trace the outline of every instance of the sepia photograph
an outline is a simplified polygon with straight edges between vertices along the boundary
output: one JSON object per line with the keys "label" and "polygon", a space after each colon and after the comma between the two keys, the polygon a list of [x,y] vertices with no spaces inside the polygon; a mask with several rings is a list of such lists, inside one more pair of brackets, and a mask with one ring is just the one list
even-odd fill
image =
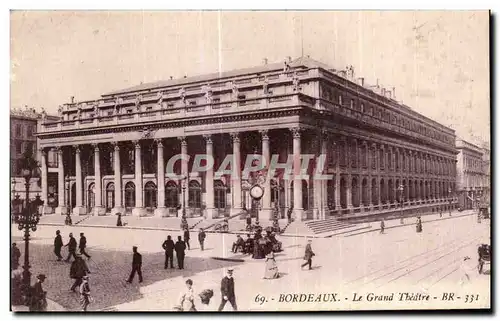
{"label": "sepia photograph", "polygon": [[16,314],[42,312],[201,312],[482,310],[491,312],[492,285],[490,141],[490,45],[491,11],[448,11],[218,10],[92,10],[11,10],[9,14],[10,150],[10,310]]}

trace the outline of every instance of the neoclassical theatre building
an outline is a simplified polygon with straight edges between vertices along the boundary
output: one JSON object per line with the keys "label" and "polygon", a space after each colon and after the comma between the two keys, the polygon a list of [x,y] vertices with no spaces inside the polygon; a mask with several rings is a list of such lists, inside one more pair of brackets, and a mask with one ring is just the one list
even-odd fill
{"label": "neoclassical theatre building", "polygon": [[[456,152],[454,131],[424,116],[396,101],[394,90],[387,90],[378,85],[369,87],[362,78],[355,78],[352,67],[338,71],[308,57],[302,57],[294,60],[220,73],[150,83],[106,94],[95,100],[66,103],[59,108],[59,121],[45,121],[39,129],[42,165],[42,197],[46,202],[45,213],[65,214],[69,210],[76,214],[112,215],[118,212],[132,215],[179,216],[184,205],[187,215],[214,218],[240,213],[244,209],[258,213],[262,219],[269,219],[276,210],[284,218],[291,207],[295,220],[320,219],[338,215],[366,215],[398,210],[401,203],[406,208],[433,209],[455,205]],[[264,194],[260,202],[252,202],[248,191],[253,181],[240,179],[247,154],[278,155],[280,162],[286,163],[289,155],[312,154],[327,154],[324,173],[331,175],[331,180],[305,180],[294,176],[286,178],[280,172],[263,182]],[[213,169],[205,172],[192,171],[195,154],[213,155],[216,170],[227,154],[231,154],[234,161],[231,174],[215,175]],[[189,162],[176,162],[172,174],[166,171],[167,160],[178,154],[191,156]]]}

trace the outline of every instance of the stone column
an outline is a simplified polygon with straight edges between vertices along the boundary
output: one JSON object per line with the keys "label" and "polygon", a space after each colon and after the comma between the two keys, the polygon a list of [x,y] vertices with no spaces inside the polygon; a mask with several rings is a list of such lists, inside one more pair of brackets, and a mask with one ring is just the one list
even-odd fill
{"label": "stone column", "polygon": [[157,207],[154,212],[154,215],[158,217],[164,217],[168,216],[168,211],[165,205],[165,174],[164,151],[164,147],[161,139],[155,139],[157,146]]}
{"label": "stone column", "polygon": [[301,162],[301,135],[300,128],[292,128],[293,142],[293,173],[294,177],[293,184],[293,189],[294,193],[293,198],[294,208],[293,210],[295,219],[298,221],[302,221],[304,211],[302,201],[302,181],[300,177]]}
{"label": "stone column", "polygon": [[[313,219],[323,219],[323,204],[322,195],[323,197],[322,183],[316,176],[318,169],[314,168],[314,172],[310,176],[312,179],[309,181],[313,184],[314,198],[313,196],[314,204],[313,215]],[[317,160],[322,150],[322,144],[324,139],[321,131],[316,137],[316,141],[314,147],[318,148],[314,151],[316,159],[314,159],[315,165],[317,164]],[[319,173],[322,174],[322,172]]]}
{"label": "stone column", "polygon": [[[189,208],[188,202],[189,188],[189,180],[188,165],[189,165],[188,161],[181,160],[181,174],[185,179],[183,182],[182,179],[179,183],[180,191],[180,208],[178,212],[178,217],[182,217],[183,207],[185,205],[186,216],[190,216],[189,215],[188,207]],[[188,148],[187,141],[186,137],[177,137],[181,144],[181,155],[186,158],[188,154]],[[184,183],[185,188],[182,189]]]}
{"label": "stone column", "polygon": [[120,148],[117,142],[113,142],[114,152],[114,165],[113,163],[114,169],[114,174],[115,196],[115,202],[114,207],[111,211],[112,216],[118,213],[124,214],[124,209],[122,203],[122,188],[121,167],[120,152]]}
{"label": "stone column", "polygon": [[350,169],[348,171],[346,186],[347,188],[347,208],[348,210],[352,210],[353,209],[352,196],[352,175]]}
{"label": "stone column", "polygon": [[337,211],[337,215],[343,213],[341,212],[340,193],[340,158],[341,156],[339,144],[338,145],[336,141],[335,144],[335,155],[336,159],[335,170],[335,200],[335,210]]}
{"label": "stone column", "polygon": [[[214,198],[214,170],[212,165],[211,167],[207,169],[205,177],[206,203],[206,218],[211,219],[215,217]],[[211,135],[204,135],[206,142],[206,153],[208,158],[213,158],[213,143],[211,139]]]}
{"label": "stone column", "polygon": [[64,173],[63,151],[61,147],[57,147],[58,167],[58,206],[55,211],[55,213],[61,215],[65,215],[67,214],[66,193]]}
{"label": "stone column", "polygon": [[80,147],[77,145],[74,146],[75,152],[75,165],[76,187],[76,205],[74,209],[73,207],[73,214],[76,215],[82,215],[86,214],[86,211],[82,204],[83,200],[83,194],[82,196],[83,189],[82,184],[83,184],[82,180],[81,157]]}
{"label": "stone column", "polygon": [[41,162],[41,178],[40,176],[41,184],[41,199],[44,203],[43,207],[42,208],[42,215],[48,214],[52,214],[52,209],[48,204],[48,176],[47,161],[46,159],[47,155],[46,151],[42,148],[40,148],[39,151]]}
{"label": "stone column", "polygon": [[[269,218],[269,220],[273,220],[273,208],[271,208],[271,177],[267,176],[263,185],[264,190],[264,194],[262,200],[262,208],[261,212],[262,214],[261,218]],[[260,131],[262,142],[262,156],[266,163],[266,169],[269,169],[271,159],[270,152],[270,146],[268,132],[267,130],[262,130]]]}
{"label": "stone column", "polygon": [[95,181],[95,205],[93,211],[93,215],[105,215],[105,209],[102,205],[102,184],[100,164],[100,152],[98,144],[93,144],[94,150],[94,165],[95,177],[94,175]]}
{"label": "stone column", "polygon": [[231,133],[231,137],[233,146],[233,159],[231,179],[232,187],[232,200],[231,215],[242,213],[242,197],[241,174],[241,159],[240,140],[239,133]]}
{"label": "stone column", "polygon": [[134,141],[135,149],[135,206],[132,210],[132,215],[137,216],[146,216],[146,210],[143,204],[143,186],[142,165],[142,161],[141,148],[140,141]]}
{"label": "stone column", "polygon": [[[328,180],[319,180],[322,191],[321,196],[321,209],[320,211],[321,215],[321,219],[325,219],[329,216],[328,201]],[[328,167],[328,159],[327,155],[328,153],[328,145],[329,139],[328,132],[324,131],[322,133],[321,147],[320,150],[320,155],[324,155],[325,159],[324,168]]]}

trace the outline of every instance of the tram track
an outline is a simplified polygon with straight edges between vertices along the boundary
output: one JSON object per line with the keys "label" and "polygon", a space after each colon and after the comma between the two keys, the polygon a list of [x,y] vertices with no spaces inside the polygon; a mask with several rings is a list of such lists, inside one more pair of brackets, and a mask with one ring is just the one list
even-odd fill
{"label": "tram track", "polygon": [[[376,274],[383,271],[387,271],[389,269],[400,265],[406,262],[416,260],[421,257],[427,255],[431,254],[436,251],[439,252],[443,251],[447,246],[452,246],[452,244],[458,243],[463,240],[468,238],[474,232],[469,232],[468,234],[460,238],[456,239],[446,242],[441,245],[424,252],[411,256],[407,258],[388,265],[386,265],[378,269],[367,274],[363,275],[344,283],[344,285],[351,285],[362,279],[366,279],[368,277]],[[377,256],[374,262],[378,262],[380,258],[384,258],[381,256]],[[406,264],[403,268],[407,266]]]}

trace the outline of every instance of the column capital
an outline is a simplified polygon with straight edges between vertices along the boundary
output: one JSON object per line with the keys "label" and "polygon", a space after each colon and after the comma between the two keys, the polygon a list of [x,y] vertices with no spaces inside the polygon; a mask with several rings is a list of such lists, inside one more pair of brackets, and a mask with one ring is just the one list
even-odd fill
{"label": "column capital", "polygon": [[159,138],[155,138],[157,139],[154,139],[154,141],[157,145],[158,148],[163,148],[163,139]]}
{"label": "column capital", "polygon": [[296,128],[290,128],[290,130],[293,136],[293,138],[299,138],[301,137],[301,133],[303,130],[303,129],[299,127],[294,127]]}
{"label": "column capital", "polygon": [[261,138],[264,142],[264,140],[269,140],[268,131],[269,130],[259,130],[260,135],[261,133]]}
{"label": "column capital", "polygon": [[74,145],[72,146],[75,150],[75,153],[80,153],[80,145]]}
{"label": "column capital", "polygon": [[98,152],[99,150],[99,144],[97,143],[93,143],[92,146],[94,149],[94,151]]}
{"label": "column capital", "polygon": [[135,147],[135,149],[141,149],[140,140],[136,140],[132,141]]}
{"label": "column capital", "polygon": [[47,153],[45,148],[38,148],[38,152],[43,156],[46,156]]}
{"label": "column capital", "polygon": [[203,137],[206,141],[207,144],[212,144],[212,138],[211,140],[212,135],[208,134],[204,134],[206,135],[203,135]]}
{"label": "column capital", "polygon": [[53,149],[55,149],[56,153],[61,154],[62,154],[63,150],[62,151],[62,146],[57,146]]}
{"label": "column capital", "polygon": [[234,132],[230,133],[231,138],[234,144],[235,143],[240,143],[240,133],[238,132]]}
{"label": "column capital", "polygon": [[187,137],[185,136],[180,136],[176,138],[181,142],[182,147],[183,146],[186,146],[187,144]]}
{"label": "column capital", "polygon": [[112,141],[114,142],[111,142],[112,147],[113,145],[114,151],[118,151],[120,150],[120,146],[118,142],[116,141]]}

